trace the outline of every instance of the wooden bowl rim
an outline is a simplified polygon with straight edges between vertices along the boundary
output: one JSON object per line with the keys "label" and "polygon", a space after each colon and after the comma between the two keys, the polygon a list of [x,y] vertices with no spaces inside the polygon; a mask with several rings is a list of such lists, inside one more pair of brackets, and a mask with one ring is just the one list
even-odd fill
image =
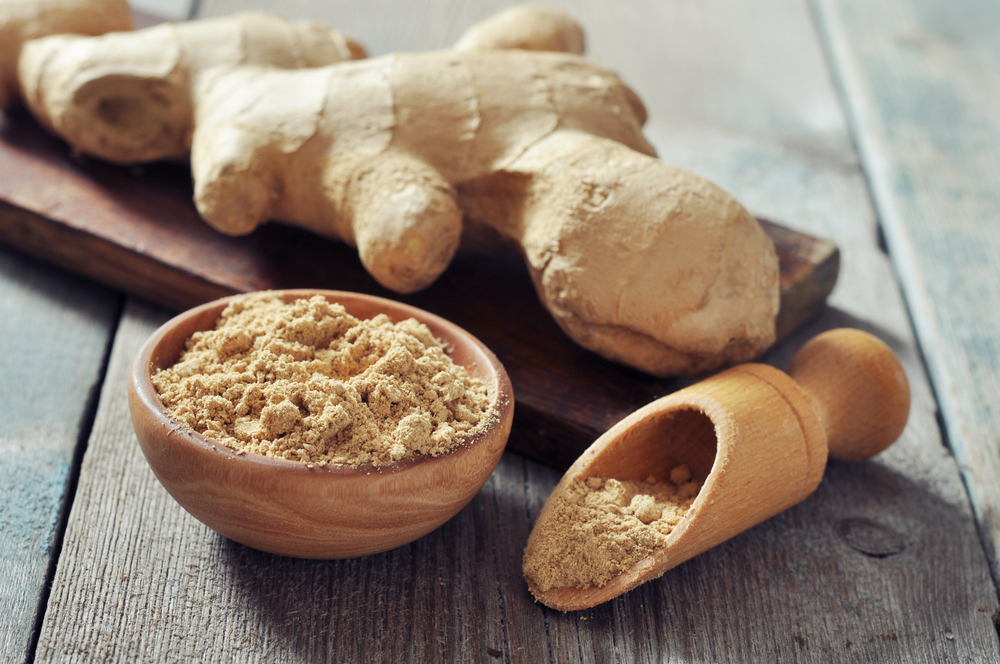
{"label": "wooden bowl rim", "polygon": [[[490,426],[446,453],[429,457],[419,456],[376,466],[368,464],[358,466],[313,464],[311,468],[301,461],[275,458],[236,450],[203,435],[169,415],[153,387],[151,373],[157,366],[153,359],[154,352],[171,331],[195,318],[206,316],[213,311],[210,327],[230,302],[256,294],[251,292],[232,295],[202,304],[179,314],[162,325],[144,342],[131,366],[129,386],[145,410],[172,435],[164,436],[173,444],[188,444],[214,452],[237,463],[259,466],[258,470],[276,471],[282,473],[324,473],[336,477],[367,476],[399,473],[418,465],[434,463],[471,450],[502,428],[503,423],[512,417],[512,387],[507,372],[494,353],[476,337],[456,324],[428,311],[390,299],[356,292],[321,289],[282,289],[267,291],[290,301],[320,295],[332,302],[341,303],[351,313],[349,302],[369,302],[380,313],[386,313],[395,323],[412,317],[427,325],[435,336],[445,342],[446,348],[454,345],[452,338],[463,343],[481,357],[486,376],[482,377],[492,392],[488,417],[494,418]],[[194,332],[210,328],[201,326],[184,336],[185,341]]]}

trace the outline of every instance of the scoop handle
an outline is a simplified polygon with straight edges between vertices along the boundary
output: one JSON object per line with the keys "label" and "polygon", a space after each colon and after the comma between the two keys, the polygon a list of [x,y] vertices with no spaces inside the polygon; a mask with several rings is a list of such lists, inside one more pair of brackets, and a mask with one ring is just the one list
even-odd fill
{"label": "scoop handle", "polygon": [[899,360],[886,344],[874,336],[860,330],[843,328],[828,331],[817,336],[804,345],[792,360],[787,372],[810,398],[817,410],[826,434],[830,457],[841,461],[860,461],[876,455],[887,447],[901,435],[908,418],[910,406],[910,391],[905,373]]}

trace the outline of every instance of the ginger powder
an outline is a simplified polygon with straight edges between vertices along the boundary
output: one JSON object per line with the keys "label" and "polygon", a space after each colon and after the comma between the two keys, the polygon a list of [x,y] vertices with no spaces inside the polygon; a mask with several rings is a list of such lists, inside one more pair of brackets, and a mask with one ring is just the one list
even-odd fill
{"label": "ginger powder", "polygon": [[156,372],[151,380],[167,412],[199,433],[237,451],[302,462],[309,465],[376,466],[420,456],[440,456],[467,441],[490,425],[490,397],[486,385],[448,357],[444,346],[425,325],[411,318],[394,324],[384,313],[366,321],[349,315],[343,306],[319,296],[287,302],[273,294],[261,293],[232,301],[222,312],[214,329],[193,334],[177,364]]}
{"label": "ginger powder", "polygon": [[595,477],[575,480],[549,499],[554,503],[539,520],[524,555],[523,573],[541,593],[556,588],[576,588],[601,587],[650,554],[680,522],[689,509],[701,487],[700,483],[692,480],[688,466],[680,465],[672,469],[668,482],[659,482],[652,478],[642,481]]}

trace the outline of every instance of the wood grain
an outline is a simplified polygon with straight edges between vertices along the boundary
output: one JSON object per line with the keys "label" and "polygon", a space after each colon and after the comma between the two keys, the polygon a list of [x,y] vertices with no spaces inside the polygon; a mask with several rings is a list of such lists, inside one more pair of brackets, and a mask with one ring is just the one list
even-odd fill
{"label": "wood grain", "polygon": [[94,284],[5,250],[0,251],[0,397],[0,603],[0,662],[27,662],[46,592],[61,529],[65,521],[66,493],[75,473],[74,456],[96,408],[96,388],[102,380],[106,351],[116,323],[121,297]]}
{"label": "wood grain", "polygon": [[830,458],[842,461],[862,461],[877,455],[898,439],[904,430],[910,411],[910,391],[905,372],[892,350],[881,340],[865,332],[850,328],[840,328],[813,338],[796,353],[789,365],[788,374],[805,393],[813,404],[822,424]]}
{"label": "wood grain", "polygon": [[417,542],[384,554],[345,561],[310,561],[263,554],[221,538],[183,511],[159,485],[143,459],[129,425],[124,389],[128,367],[141,342],[169,315],[131,303],[120,328],[37,651],[37,662],[89,660],[142,662],[423,661],[493,661],[490,652],[500,652],[499,662],[586,661],[654,662],[665,661],[772,662],[935,661],[997,654],[988,576],[964,496],[946,451],[920,444],[919,429],[903,439],[901,451],[861,465],[832,464],[817,492],[809,500],[671,571],[660,579],[588,612],[560,614],[533,603],[520,575],[520,555],[530,525],[559,474],[517,455],[506,454],[482,492],[456,518]]}
{"label": "wood grain", "polygon": [[[840,328],[815,336],[794,355],[788,373],[760,363],[742,363],[644,406],[615,425],[583,453],[567,471],[540,513],[525,550],[525,573],[531,593],[544,605],[566,611],[590,608],[630,590],[805,500],[821,482],[828,458],[855,461],[867,460],[885,449],[903,433],[910,407],[909,391],[902,365],[888,347],[873,335],[854,329]],[[573,484],[587,478],[615,478],[620,480],[673,482],[673,471],[682,465],[702,488],[682,520],[654,550],[598,587],[591,575],[589,587],[558,586],[546,589],[543,577],[559,573],[543,550],[554,545],[550,538],[570,536],[567,525],[554,517],[567,498],[572,502]],[[588,557],[570,554],[554,563],[599,570]]]}
{"label": "wood grain", "polygon": [[[532,602],[520,574],[520,555],[531,523],[558,479],[558,472],[517,455],[507,454],[483,490],[455,519],[412,545],[376,556],[337,562],[305,561],[262,554],[224,540],[184,513],[157,484],[139,452],[128,424],[124,393],[128,364],[143,340],[168,314],[131,302],[120,328],[38,646],[37,661],[267,661],[739,662],[1000,661],[993,620],[1000,608],[956,464],[939,437],[934,399],[888,259],[879,247],[876,219],[846,124],[805,1],[662,3],[557,3],[582,17],[596,58],[617,69],[647,100],[653,120],[649,130],[663,153],[724,185],[760,216],[796,220],[803,231],[830,238],[842,248],[843,271],[829,308],[766,355],[767,362],[784,367],[797,347],[820,330],[848,325],[873,331],[900,355],[914,391],[910,421],[900,441],[869,463],[831,463],[818,489],[807,501],[670,571],[664,577],[590,611],[561,615]],[[433,48],[452,42],[467,24],[500,8],[501,2],[303,2],[202,0],[205,14],[254,6],[323,19],[386,48]],[[556,370],[549,377],[553,389],[561,384]],[[609,379],[601,391],[617,389]]]}
{"label": "wood grain", "polygon": [[[192,201],[189,170],[161,163],[130,170],[70,155],[64,143],[47,136],[21,108],[0,118],[0,241],[153,302],[180,311],[233,293],[269,289],[312,287],[354,291],[401,300],[446,317],[475,334],[492,347],[511,374],[519,407],[516,426],[533,432],[532,443],[520,451],[563,469],[596,437],[631,410],[672,389],[673,381],[654,378],[609,362],[573,344],[541,305],[521,258],[513,252],[491,255],[461,254],[437,283],[416,295],[400,296],[379,286],[365,271],[353,249],[294,228],[271,223],[246,237],[234,238],[217,233],[199,219]],[[839,252],[835,244],[762,220],[763,229],[774,239],[781,266],[781,309],[777,327],[781,338],[817,315],[838,279]]]}
{"label": "wood grain", "polygon": [[996,36],[1000,31],[1000,6],[994,3],[899,0],[873,4],[848,0],[816,0],[817,10],[849,111],[891,255],[900,279],[936,390],[950,446],[960,464],[996,580],[1000,578],[1000,444],[1000,410],[995,396],[1000,392],[1000,336],[1000,228],[995,221],[1000,204],[1000,60]]}

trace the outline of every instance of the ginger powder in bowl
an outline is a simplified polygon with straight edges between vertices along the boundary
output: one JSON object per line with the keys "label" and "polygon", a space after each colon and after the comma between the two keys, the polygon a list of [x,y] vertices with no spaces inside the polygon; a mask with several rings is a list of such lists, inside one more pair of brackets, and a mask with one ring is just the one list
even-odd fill
{"label": "ginger powder in bowl", "polygon": [[510,429],[513,408],[509,379],[496,357],[465,330],[426,312],[381,298],[334,291],[276,291],[229,298],[198,307],[168,322],[149,339],[135,360],[130,383],[130,406],[139,442],[155,474],[175,499],[198,519],[232,539],[263,550],[302,557],[341,558],[380,552],[413,541],[453,516],[478,492],[500,457]]}
{"label": "ginger powder in bowl", "polygon": [[488,386],[446,355],[444,344],[414,317],[394,323],[384,312],[364,321],[349,314],[343,305],[319,296],[287,302],[275,294],[263,293],[231,301],[221,314],[214,329],[193,334],[177,364],[153,372],[152,382],[168,413],[201,434],[235,450],[318,465],[376,466],[421,456],[441,456],[490,426],[491,413]]}

